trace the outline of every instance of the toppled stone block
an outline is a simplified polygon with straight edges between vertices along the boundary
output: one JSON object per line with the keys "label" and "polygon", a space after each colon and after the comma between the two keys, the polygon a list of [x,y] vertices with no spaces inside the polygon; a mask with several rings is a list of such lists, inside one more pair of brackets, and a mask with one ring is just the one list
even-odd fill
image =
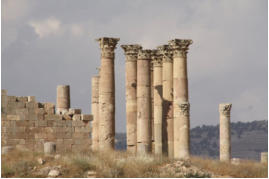
{"label": "toppled stone block", "polygon": [[53,169],[49,171],[48,176],[49,177],[56,177],[60,175],[60,171],[55,169]]}
{"label": "toppled stone block", "polygon": [[81,114],[81,120],[84,121],[92,121],[93,119],[93,115],[87,114]]}
{"label": "toppled stone block", "polygon": [[67,113],[63,115],[63,119],[66,120],[72,120],[72,119],[71,115],[70,117]]}
{"label": "toppled stone block", "polygon": [[71,115],[77,114],[81,114],[81,109],[76,109],[70,108],[68,112],[68,114],[73,114]]}
{"label": "toppled stone block", "polygon": [[79,114],[74,114],[72,118],[72,120],[77,121],[81,120],[81,115]]}
{"label": "toppled stone block", "polygon": [[45,164],[45,160],[41,158],[39,158],[38,157],[37,162],[41,165]]}

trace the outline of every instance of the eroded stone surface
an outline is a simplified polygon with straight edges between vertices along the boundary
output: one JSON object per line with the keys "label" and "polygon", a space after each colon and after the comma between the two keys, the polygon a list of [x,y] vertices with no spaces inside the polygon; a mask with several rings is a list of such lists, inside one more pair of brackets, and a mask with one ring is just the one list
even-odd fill
{"label": "eroded stone surface", "polygon": [[225,162],[230,161],[231,155],[231,143],[230,124],[230,115],[232,104],[228,103],[222,103],[224,104],[219,104],[220,122],[219,131],[220,129],[220,160]]}

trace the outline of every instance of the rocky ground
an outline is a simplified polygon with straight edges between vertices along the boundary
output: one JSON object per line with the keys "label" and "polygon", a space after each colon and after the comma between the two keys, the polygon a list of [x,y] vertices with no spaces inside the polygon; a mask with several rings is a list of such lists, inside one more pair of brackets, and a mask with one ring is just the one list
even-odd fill
{"label": "rocky ground", "polygon": [[144,156],[136,156],[123,152],[113,152],[108,154],[102,153],[94,153],[88,152],[77,154],[79,153],[70,153],[50,155],[16,151],[13,151],[6,154],[2,155],[2,177],[48,177],[52,178],[59,177],[89,178],[104,177],[149,177],[153,178],[157,177],[186,178],[199,178],[204,177],[208,178],[229,177],[267,177],[267,165],[263,165],[259,163],[248,162],[232,164],[222,163],[216,160],[197,158],[199,157],[193,158],[187,161],[179,160],[173,160],[163,157],[155,157],[150,155]]}

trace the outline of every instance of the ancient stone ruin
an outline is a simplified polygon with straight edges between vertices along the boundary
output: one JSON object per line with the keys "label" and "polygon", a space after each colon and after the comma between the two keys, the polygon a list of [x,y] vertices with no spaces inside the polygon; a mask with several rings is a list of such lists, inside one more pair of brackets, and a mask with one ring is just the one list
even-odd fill
{"label": "ancient stone ruin", "polygon": [[36,101],[34,96],[19,97],[13,96],[8,96],[7,91],[2,89],[1,96],[1,111],[1,126],[2,132],[1,136],[2,142],[1,144],[3,148],[11,150],[16,148],[18,149],[42,152],[46,152],[52,150],[52,143],[56,144],[56,152],[77,151],[84,149],[90,148],[92,142],[91,139],[91,127],[90,122],[93,118],[93,115],[81,114],[81,109],[74,109],[70,108],[70,87],[65,85],[61,85],[57,87],[57,106],[56,111],[54,103],[41,103]]}
{"label": "ancient stone ruin", "polygon": [[[160,46],[153,50],[147,49],[142,49],[142,46],[137,44],[121,45],[124,51],[126,60],[126,95],[127,151],[133,153],[142,154],[153,153],[157,155],[165,154],[172,158],[188,159],[190,156],[189,139],[190,117],[189,113],[190,107],[188,100],[187,54],[189,45],[192,45],[192,40],[180,39],[170,40],[167,45]],[[94,115],[93,126],[93,133],[94,141],[92,147],[93,150],[105,150],[114,148],[115,124],[114,63],[114,50],[119,39],[103,37],[96,40],[100,43],[101,55],[101,65],[99,77],[92,77],[92,107]]]}
{"label": "ancient stone ruin", "polygon": [[[126,118],[127,151],[134,154],[141,155],[152,153],[156,155],[166,155],[171,158],[182,159],[190,159],[190,107],[188,89],[187,56],[189,47],[193,42],[188,39],[172,39],[167,44],[159,46],[155,49],[143,49],[141,45],[135,44],[121,45],[125,55]],[[92,115],[81,114],[81,109],[70,109],[70,87],[67,85],[59,85],[57,88],[57,100],[56,109],[54,103],[38,103],[33,96],[24,97],[8,96],[6,91],[2,89],[2,149],[6,151],[16,148],[26,149],[34,151],[44,151],[48,153],[66,151],[77,151],[83,149],[90,149],[94,151],[107,151],[114,150],[115,138],[115,76],[114,71],[115,49],[119,39],[104,37],[97,39],[101,50],[101,63],[98,74],[92,77],[91,82],[92,95],[91,98],[91,107]],[[220,121],[220,161],[230,162],[231,156],[230,117],[232,104],[226,103],[219,105]],[[267,153],[261,153],[261,163],[267,162]]]}

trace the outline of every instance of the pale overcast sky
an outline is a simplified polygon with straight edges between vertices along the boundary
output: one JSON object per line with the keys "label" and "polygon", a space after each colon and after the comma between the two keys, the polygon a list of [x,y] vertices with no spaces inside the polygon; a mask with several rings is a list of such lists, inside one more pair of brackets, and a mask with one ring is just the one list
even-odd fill
{"label": "pale overcast sky", "polygon": [[159,45],[166,44],[168,40],[176,38],[189,38],[194,41],[189,50],[188,59],[189,94],[191,107],[191,127],[204,124],[218,124],[218,103],[229,102],[233,104],[231,121],[250,121],[267,119],[268,81],[267,77],[268,57],[268,37],[267,0],[177,0],[92,0],[2,0],[2,55],[1,89],[7,89],[9,95],[23,96],[34,95],[40,102],[56,102],[56,86],[60,84],[69,84],[71,88],[71,106],[75,108],[82,108],[84,113],[90,113],[91,91],[91,77],[97,73],[96,69],[100,64],[100,50],[98,44],[94,39],[104,36],[121,38],[116,50],[115,66],[116,84],[116,132],[122,132],[126,131],[125,106],[125,59],[120,45],[136,43],[140,44],[145,48],[154,48]]}

